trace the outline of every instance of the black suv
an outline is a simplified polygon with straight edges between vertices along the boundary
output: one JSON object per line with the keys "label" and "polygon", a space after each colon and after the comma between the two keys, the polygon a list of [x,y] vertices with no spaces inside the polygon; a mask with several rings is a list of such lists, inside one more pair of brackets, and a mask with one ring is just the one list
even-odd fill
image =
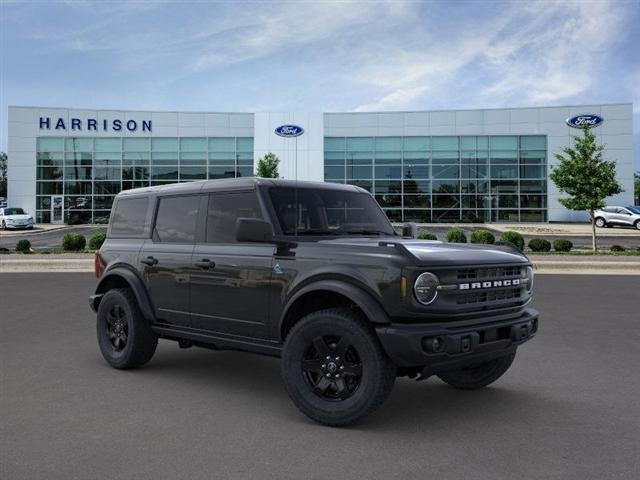
{"label": "black suv", "polygon": [[514,360],[516,348],[536,334],[538,313],[527,307],[532,297],[533,271],[527,257],[510,245],[488,246],[449,244],[398,236],[382,210],[367,191],[351,185],[248,178],[183,183],[125,191],[116,197],[105,243],[95,257],[96,276],[100,279],[90,304],[97,313],[98,346],[110,366],[121,369],[141,366],[153,357],[159,338],[178,341],[181,347],[197,346],[218,349],[235,349],[282,357],[282,374],[287,391],[298,408],[310,418],[327,425],[346,425],[364,416],[386,401],[397,376],[424,379],[434,374],[453,387],[473,390],[490,384],[504,374]]}

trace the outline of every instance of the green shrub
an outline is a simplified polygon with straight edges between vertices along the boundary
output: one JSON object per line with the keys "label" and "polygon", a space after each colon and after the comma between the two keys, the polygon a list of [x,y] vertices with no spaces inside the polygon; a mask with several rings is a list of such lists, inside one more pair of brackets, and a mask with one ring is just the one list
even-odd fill
{"label": "green shrub", "polygon": [[93,235],[90,238],[88,243],[89,249],[95,250],[99,250],[104,242],[106,238],[106,233],[102,232],[98,232]]}
{"label": "green shrub", "polygon": [[423,231],[417,235],[418,240],[419,239],[424,240],[437,240],[437,236],[434,234],[429,232]]}
{"label": "green shrub", "polygon": [[611,252],[624,252],[626,249],[622,246],[616,244],[611,246]]}
{"label": "green shrub", "polygon": [[572,250],[573,245],[571,241],[563,239],[558,239],[553,242],[553,247],[555,251],[562,252],[568,252]]}
{"label": "green shrub", "polygon": [[23,239],[18,241],[15,248],[16,252],[26,253],[30,253],[31,249],[31,244],[29,240]]}
{"label": "green shrub", "polygon": [[467,243],[467,239],[463,230],[454,228],[447,231],[446,236],[446,241],[452,243]]}
{"label": "green shrub", "polygon": [[549,252],[551,249],[551,243],[544,239],[539,238],[535,238],[530,240],[528,244],[529,248],[534,252]]}
{"label": "green shrub", "polygon": [[63,236],[62,241],[62,246],[64,250],[69,251],[79,251],[84,249],[86,244],[86,240],[84,236],[80,234],[72,233],[68,233]]}
{"label": "green shrub", "polygon": [[508,242],[514,244],[521,252],[524,248],[524,240],[523,236],[519,233],[514,231],[506,231],[501,234],[500,241],[503,242]]}
{"label": "green shrub", "polygon": [[489,230],[483,229],[478,229],[473,231],[470,237],[471,243],[480,244],[495,244],[495,238],[493,234]]}

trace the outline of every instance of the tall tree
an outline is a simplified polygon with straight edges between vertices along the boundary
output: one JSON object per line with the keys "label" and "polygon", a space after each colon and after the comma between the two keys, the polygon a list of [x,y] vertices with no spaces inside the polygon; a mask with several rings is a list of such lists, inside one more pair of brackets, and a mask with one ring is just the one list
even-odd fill
{"label": "tall tree", "polygon": [[256,177],[269,178],[279,178],[278,168],[279,162],[279,158],[273,153],[269,152],[259,159],[256,172]]}
{"label": "tall tree", "polygon": [[0,152],[0,197],[7,197],[7,181],[8,183],[7,171],[8,155],[4,152]]}
{"label": "tall tree", "polygon": [[558,164],[552,168],[549,176],[561,192],[567,194],[568,197],[558,199],[562,205],[569,209],[579,211],[589,211],[592,230],[592,245],[593,251],[597,251],[597,244],[594,211],[603,208],[605,204],[605,198],[623,192],[622,186],[616,181],[615,168],[615,161],[607,161],[602,157],[603,145],[597,145],[595,137],[588,128],[583,128],[584,136],[573,136],[574,147],[567,147],[562,150],[563,154],[555,154]]}

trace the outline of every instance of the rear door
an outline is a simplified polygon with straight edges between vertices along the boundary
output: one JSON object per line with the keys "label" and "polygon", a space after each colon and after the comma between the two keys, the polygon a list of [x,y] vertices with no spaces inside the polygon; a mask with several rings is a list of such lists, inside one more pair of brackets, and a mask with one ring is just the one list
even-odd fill
{"label": "rear door", "polygon": [[146,240],[139,257],[141,271],[158,321],[181,326],[189,326],[190,273],[193,273],[191,261],[195,242],[198,213],[202,196],[198,195],[180,195],[178,196],[162,196],[158,198],[151,239]]}
{"label": "rear door", "polygon": [[263,212],[255,190],[244,192],[223,192],[209,194],[208,201],[205,234],[202,242],[196,244],[193,255],[195,273],[191,277],[191,317],[193,327],[213,332],[239,336],[269,338],[268,322],[269,298],[273,259],[275,248],[273,244],[253,243],[238,243],[235,239],[235,227],[237,218],[263,218]]}

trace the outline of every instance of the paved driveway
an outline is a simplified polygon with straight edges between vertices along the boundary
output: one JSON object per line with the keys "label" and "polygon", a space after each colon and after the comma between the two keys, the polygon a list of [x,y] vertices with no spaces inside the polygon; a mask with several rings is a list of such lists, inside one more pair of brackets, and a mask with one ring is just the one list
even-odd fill
{"label": "paved driveway", "polygon": [[107,367],[98,353],[92,316],[85,301],[94,281],[89,274],[0,274],[0,338],[1,394],[0,478],[5,479],[327,479],[592,479],[636,479],[640,470],[640,328],[637,293],[640,289],[640,277],[537,276],[535,305],[543,314],[538,338],[521,349],[511,370],[497,384],[480,392],[458,392],[434,378],[421,383],[399,378],[390,400],[375,414],[350,429],[333,429],[316,425],[297,412],[288,399],[280,381],[279,360],[248,354],[197,349],[181,350],[173,343],[163,342],[148,367],[124,373]]}

